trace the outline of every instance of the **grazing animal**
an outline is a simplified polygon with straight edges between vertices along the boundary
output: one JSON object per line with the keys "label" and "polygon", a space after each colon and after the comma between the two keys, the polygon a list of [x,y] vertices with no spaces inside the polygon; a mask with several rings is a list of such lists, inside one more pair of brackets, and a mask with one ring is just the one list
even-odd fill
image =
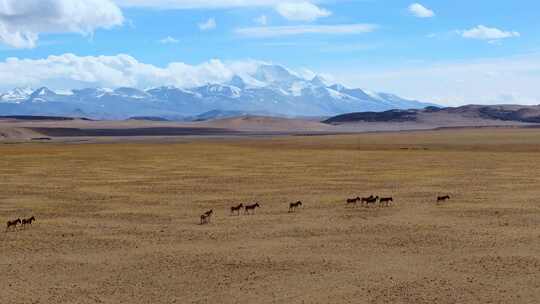
{"label": "grazing animal", "polygon": [[213,209],[211,210],[206,212],[200,216],[201,224],[201,225],[210,223],[210,220],[213,214]]}
{"label": "grazing animal", "polygon": [[19,219],[11,221],[7,221],[6,232],[12,227],[14,228],[12,229],[16,229],[17,225],[22,223],[20,218]]}
{"label": "grazing animal", "polygon": [[379,199],[379,198],[377,195],[376,197],[372,197],[367,199],[366,202],[366,207],[370,205],[368,204],[376,204]]}
{"label": "grazing animal", "polygon": [[22,219],[21,224],[23,228],[27,226],[28,225],[32,225],[32,222],[36,220],[34,216],[31,217],[27,219]]}
{"label": "grazing animal", "polygon": [[354,204],[356,206],[357,203],[361,201],[360,197],[356,197],[356,198],[347,199],[346,201],[347,205],[352,204]]}
{"label": "grazing animal", "polygon": [[450,196],[448,195],[444,196],[438,196],[437,201],[437,203],[442,202],[449,200],[450,200]]}
{"label": "grazing animal", "polygon": [[256,208],[260,208],[260,205],[258,203],[254,203],[256,204],[246,205],[244,207],[244,211],[245,209],[244,213],[246,214],[250,214],[249,211],[250,211],[254,212]]}
{"label": "grazing animal", "polygon": [[361,204],[368,203],[368,201],[373,200],[371,199],[376,198],[372,195],[371,195],[368,197],[361,198]]}
{"label": "grazing animal", "polygon": [[295,203],[290,203],[289,208],[289,212],[295,212],[296,208],[300,207],[298,206],[303,206],[301,201],[299,201]]}
{"label": "grazing animal", "polygon": [[380,206],[387,205],[385,206],[389,206],[390,202],[393,202],[393,198],[391,197],[388,197],[384,198],[380,198],[379,203],[380,201]]}
{"label": "grazing animal", "polygon": [[244,206],[241,202],[239,205],[231,207],[230,209],[231,211],[231,215],[233,215],[236,211],[237,215],[240,215],[240,211]]}

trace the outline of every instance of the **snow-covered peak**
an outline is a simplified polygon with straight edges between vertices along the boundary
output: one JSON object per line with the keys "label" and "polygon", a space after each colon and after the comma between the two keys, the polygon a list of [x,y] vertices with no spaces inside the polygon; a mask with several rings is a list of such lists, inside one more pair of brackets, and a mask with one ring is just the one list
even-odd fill
{"label": "snow-covered peak", "polygon": [[312,84],[318,87],[324,87],[328,86],[327,82],[325,78],[319,75],[316,75],[311,81]]}
{"label": "snow-covered peak", "polygon": [[84,88],[86,89],[74,90],[73,89],[73,94],[78,96],[82,98],[99,98],[105,95],[105,94],[109,94],[113,92],[113,90],[112,89],[102,88]]}
{"label": "snow-covered peak", "polygon": [[176,90],[180,89],[172,85],[165,85],[163,86],[159,86],[146,88],[144,91],[145,92],[149,94],[152,94],[149,92],[165,92],[175,90]]}
{"label": "snow-covered peak", "polygon": [[133,88],[124,87],[116,89],[115,89],[112,94],[118,95],[125,98],[141,99],[148,98],[149,94],[143,91]]}
{"label": "snow-covered peak", "polygon": [[2,94],[0,94],[0,102],[17,103],[19,103],[27,99],[32,94],[33,90],[30,88],[16,88],[14,89],[6,92]]}
{"label": "snow-covered peak", "polygon": [[35,103],[44,102],[55,100],[58,96],[55,92],[46,87],[41,87],[30,94],[27,100]]}
{"label": "snow-covered peak", "polygon": [[270,84],[278,84],[289,83],[300,80],[302,79],[300,78],[290,71],[284,67],[279,65],[274,65],[264,64],[259,66],[253,76],[256,80]]}
{"label": "snow-covered peak", "polygon": [[144,92],[159,100],[170,100],[168,99],[176,100],[192,97],[198,97],[196,98],[202,97],[197,93],[186,89],[180,88],[173,86],[163,86],[159,87],[148,89]]}
{"label": "snow-covered peak", "polygon": [[230,85],[214,84],[210,84],[200,87],[195,90],[203,96],[217,96],[233,98],[237,98],[241,96],[242,90],[235,86]]}
{"label": "snow-covered peak", "polygon": [[74,95],[74,94],[73,90],[55,90],[54,92],[59,95],[68,96],[70,96]]}
{"label": "snow-covered peak", "polygon": [[341,92],[346,90],[349,89],[344,86],[340,84],[333,84],[335,85],[331,85],[330,88],[336,91]]}
{"label": "snow-covered peak", "polygon": [[188,93],[191,91],[181,88],[171,85],[166,85],[168,86],[162,86],[150,88],[146,89],[145,92],[152,95],[160,93],[175,91],[187,93]]}
{"label": "snow-covered peak", "polygon": [[383,99],[380,95],[379,93],[363,89],[363,90],[367,95],[376,100],[382,101]]}
{"label": "snow-covered peak", "polygon": [[46,98],[48,97],[57,95],[55,92],[51,90],[46,87],[42,87],[38,89],[31,93],[29,97],[32,99],[33,98]]}
{"label": "snow-covered peak", "polygon": [[349,96],[338,91],[334,90],[330,88],[326,88],[327,91],[330,96],[335,99],[342,99],[353,98]]}
{"label": "snow-covered peak", "polygon": [[243,78],[237,75],[234,75],[230,81],[227,83],[230,85],[238,88],[243,89],[246,87],[246,83],[244,82]]}
{"label": "snow-covered peak", "polygon": [[309,82],[303,81],[296,81],[292,83],[288,89],[288,93],[289,92],[294,96],[301,96],[303,95],[305,90],[307,89],[311,89],[313,87]]}
{"label": "snow-covered peak", "polygon": [[[244,89],[247,88],[259,88],[266,87],[268,84],[259,80],[258,80],[253,76],[245,73],[240,75],[235,75],[228,84]],[[237,85],[242,83],[240,82],[243,82],[244,86],[244,88],[243,88]]]}

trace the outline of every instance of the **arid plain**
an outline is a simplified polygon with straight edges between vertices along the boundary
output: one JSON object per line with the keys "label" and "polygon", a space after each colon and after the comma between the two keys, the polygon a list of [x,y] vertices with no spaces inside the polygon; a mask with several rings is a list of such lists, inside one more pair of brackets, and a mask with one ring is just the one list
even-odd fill
{"label": "arid plain", "polygon": [[[0,220],[34,215],[38,220],[28,229],[0,234],[0,303],[421,303],[540,303],[540,129],[499,128],[320,136],[284,136],[264,138],[187,138],[174,142],[134,142],[73,144],[55,143],[0,144]],[[383,208],[346,207],[345,198],[371,195],[392,196],[396,204]],[[262,207],[253,215],[230,216],[229,208],[235,204],[258,201]],[[199,225],[199,214],[213,208],[216,214],[209,225]],[[301,200],[305,205],[295,213],[288,213],[288,203]],[[436,196],[449,194],[452,200],[437,205]]]}

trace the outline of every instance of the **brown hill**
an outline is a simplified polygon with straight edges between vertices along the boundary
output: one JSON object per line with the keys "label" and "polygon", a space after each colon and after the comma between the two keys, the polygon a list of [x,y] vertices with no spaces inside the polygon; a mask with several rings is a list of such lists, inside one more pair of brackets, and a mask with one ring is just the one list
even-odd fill
{"label": "brown hill", "polygon": [[364,112],[344,114],[327,119],[324,123],[335,125],[339,125],[362,122],[393,122],[436,123],[453,124],[457,126],[464,124],[468,125],[473,124],[478,124],[482,125],[488,122],[494,123],[499,122],[540,123],[540,106],[500,105],[487,106],[475,105],[468,105],[466,106],[451,108],[442,108],[430,107],[420,110],[394,110],[382,112]]}

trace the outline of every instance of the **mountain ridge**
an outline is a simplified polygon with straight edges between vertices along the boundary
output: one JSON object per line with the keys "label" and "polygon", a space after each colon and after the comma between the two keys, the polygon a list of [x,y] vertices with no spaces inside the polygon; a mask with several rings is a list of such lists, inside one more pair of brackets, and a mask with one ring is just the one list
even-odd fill
{"label": "mountain ridge", "polygon": [[229,80],[222,83],[211,83],[191,88],[179,88],[171,85],[151,88],[145,90],[129,87],[121,87],[113,89],[101,88],[92,88],[74,89],[68,92],[56,92],[46,87],[42,87],[32,91],[28,89],[15,89],[0,95],[0,115],[84,116],[94,119],[126,119],[130,117],[162,117],[166,119],[197,116],[210,111],[239,112],[248,114],[267,113],[274,116],[292,117],[303,116],[330,116],[359,111],[383,111],[393,109],[416,109],[435,105],[407,99],[385,93],[374,93],[360,89],[351,89],[339,84],[328,85],[324,77],[317,75],[310,79],[301,77],[281,66],[265,64],[258,67],[255,72],[249,75],[233,75]]}

